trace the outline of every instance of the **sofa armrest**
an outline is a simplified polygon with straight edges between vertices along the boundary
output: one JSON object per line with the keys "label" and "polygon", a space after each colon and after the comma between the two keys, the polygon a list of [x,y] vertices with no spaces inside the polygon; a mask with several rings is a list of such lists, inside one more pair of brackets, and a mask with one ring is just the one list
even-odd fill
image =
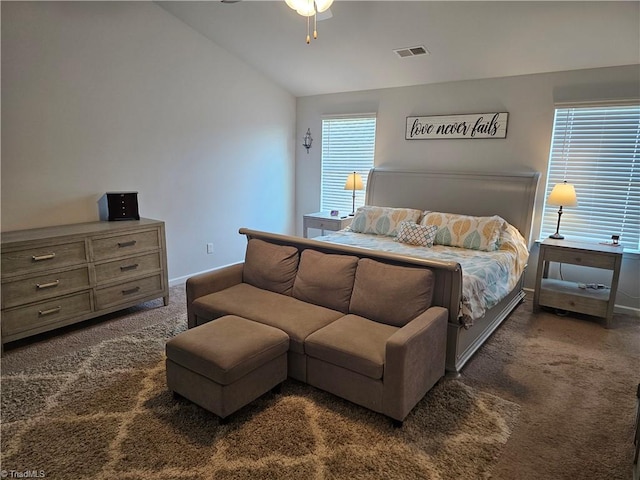
{"label": "sofa armrest", "polygon": [[385,367],[383,381],[383,403],[384,413],[394,419],[402,421],[411,410],[427,392],[445,373],[448,310],[442,307],[431,307],[392,335],[387,341],[385,355]]}
{"label": "sofa armrest", "polygon": [[220,291],[242,282],[242,276],[244,263],[238,263],[209,272],[190,277],[186,282],[186,295],[188,319],[188,328],[196,327],[196,319],[191,307],[193,302],[198,298],[215,292]]}

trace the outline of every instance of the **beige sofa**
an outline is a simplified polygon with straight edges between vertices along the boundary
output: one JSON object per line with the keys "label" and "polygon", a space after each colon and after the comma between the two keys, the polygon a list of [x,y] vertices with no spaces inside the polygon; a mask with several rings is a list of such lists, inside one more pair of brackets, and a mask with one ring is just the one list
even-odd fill
{"label": "beige sofa", "polygon": [[248,241],[244,262],[190,278],[186,284],[187,295],[188,327],[192,328],[227,315],[234,315],[277,328],[287,333],[290,339],[287,361],[289,377],[302,381],[385,415],[400,423],[427,392],[445,373],[447,309],[431,305],[434,279],[433,272],[427,268],[379,262],[362,254],[331,253],[331,248],[320,250],[297,245],[284,245],[253,238]]}

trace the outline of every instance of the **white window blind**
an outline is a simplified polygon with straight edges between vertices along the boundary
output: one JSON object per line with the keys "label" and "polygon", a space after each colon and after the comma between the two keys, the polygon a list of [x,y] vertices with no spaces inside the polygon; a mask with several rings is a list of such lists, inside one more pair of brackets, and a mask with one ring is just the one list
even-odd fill
{"label": "white window blind", "polygon": [[[555,184],[565,181],[575,185],[578,206],[564,209],[559,232],[568,239],[596,242],[611,241],[611,235],[620,235],[620,240],[626,251],[640,251],[640,105],[617,106],[571,107],[556,109],[545,196],[546,200]],[[542,227],[542,236],[548,236],[556,231],[558,207],[544,205]]]}
{"label": "white window blind", "polygon": [[353,190],[343,190],[349,174],[355,171],[361,175],[365,190],[356,191],[356,209],[364,204],[366,185],[368,173],[374,165],[376,119],[374,115],[361,116],[346,116],[327,118],[322,119],[322,168],[321,207],[322,211],[339,210],[341,214],[347,214],[352,212],[353,200]]}

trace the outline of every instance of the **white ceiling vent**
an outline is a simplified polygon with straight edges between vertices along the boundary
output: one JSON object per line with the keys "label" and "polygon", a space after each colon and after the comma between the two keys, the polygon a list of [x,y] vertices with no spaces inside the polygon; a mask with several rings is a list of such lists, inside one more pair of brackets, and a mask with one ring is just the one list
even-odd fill
{"label": "white ceiling vent", "polygon": [[429,51],[423,46],[415,46],[411,47],[407,47],[399,49],[395,49],[394,52],[401,58],[424,55],[428,55]]}

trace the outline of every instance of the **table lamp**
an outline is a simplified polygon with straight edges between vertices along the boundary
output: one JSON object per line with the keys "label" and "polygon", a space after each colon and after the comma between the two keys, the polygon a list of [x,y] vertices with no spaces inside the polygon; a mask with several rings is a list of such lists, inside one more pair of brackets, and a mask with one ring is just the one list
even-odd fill
{"label": "table lamp", "polygon": [[352,190],[353,194],[352,199],[353,197],[352,213],[350,214],[351,216],[355,215],[355,206],[356,190],[364,190],[363,183],[361,176],[355,171],[352,173],[350,173],[345,184],[344,189],[347,190]]}
{"label": "table lamp", "polygon": [[563,206],[568,206],[572,207],[578,205],[575,189],[572,184],[568,184],[565,179],[564,183],[556,184],[552,190],[547,200],[547,204],[553,206],[559,206],[556,232],[548,237],[555,239],[564,239],[564,236],[560,235],[559,231],[561,216],[563,212]]}

